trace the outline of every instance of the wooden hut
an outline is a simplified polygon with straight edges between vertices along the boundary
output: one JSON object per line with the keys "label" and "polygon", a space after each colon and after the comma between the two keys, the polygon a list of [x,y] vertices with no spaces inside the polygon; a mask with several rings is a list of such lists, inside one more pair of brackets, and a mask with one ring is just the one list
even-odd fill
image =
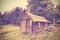
{"label": "wooden hut", "polygon": [[23,18],[21,22],[21,31],[24,32],[33,33],[38,31],[42,29],[44,29],[42,28],[49,26],[47,24],[49,21],[45,18],[44,17],[35,15],[29,12],[26,12],[26,13]]}

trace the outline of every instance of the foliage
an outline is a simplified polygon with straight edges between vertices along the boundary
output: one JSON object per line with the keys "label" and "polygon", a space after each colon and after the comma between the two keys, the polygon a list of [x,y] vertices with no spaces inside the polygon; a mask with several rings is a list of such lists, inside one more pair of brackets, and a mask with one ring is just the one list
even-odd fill
{"label": "foliage", "polygon": [[27,10],[25,8],[24,10],[21,8],[17,7],[12,10],[9,12],[4,12],[4,14],[2,16],[0,11],[0,25],[13,24],[20,25],[21,21],[21,18],[22,20],[24,16],[26,11],[29,11],[30,12],[39,16],[42,16],[49,20],[49,21],[54,22],[54,19],[56,23],[57,20],[60,20],[60,5],[57,5],[55,9],[54,4],[53,6],[52,1],[48,0],[28,0]]}
{"label": "foliage", "polygon": [[[58,20],[57,18],[58,16],[57,17],[58,13],[57,10],[52,3],[52,1],[48,0],[28,0],[27,10],[34,14],[45,17],[46,18],[52,22],[53,22],[53,19]],[[60,16],[60,15],[59,14],[59,16]]]}
{"label": "foliage", "polygon": [[17,8],[13,8],[15,9],[10,11],[12,12],[4,12],[3,17],[3,22],[4,24],[3,25],[9,24],[13,24],[20,25],[20,21],[22,18],[24,11],[22,8],[16,7]]}
{"label": "foliage", "polygon": [[60,14],[60,5],[59,3],[56,7]]}
{"label": "foliage", "polygon": [[0,11],[0,26],[3,24],[2,19],[2,13]]}
{"label": "foliage", "polygon": [[15,11],[11,11],[11,23],[14,24],[20,24],[20,21],[22,17],[23,11],[23,9],[18,7],[17,7],[13,10]]}

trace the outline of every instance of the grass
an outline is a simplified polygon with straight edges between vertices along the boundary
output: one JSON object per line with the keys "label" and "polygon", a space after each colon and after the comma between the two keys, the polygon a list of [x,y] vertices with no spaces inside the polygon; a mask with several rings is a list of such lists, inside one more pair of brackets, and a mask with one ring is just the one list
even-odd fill
{"label": "grass", "polygon": [[[0,28],[0,32],[1,36],[0,34],[0,40],[60,40],[60,32],[59,31],[57,32],[51,32],[45,31],[35,34],[28,34],[24,35],[21,31],[20,33],[20,27],[16,26],[17,25],[13,25],[9,24],[11,25],[2,26],[2,28]],[[60,29],[60,27],[57,28]],[[6,34],[1,34],[4,33]],[[5,33],[6,32],[8,33]]]}
{"label": "grass", "polygon": [[[24,36],[22,32],[20,32],[20,27],[19,27],[15,25],[5,25],[7,26],[2,26],[4,27],[0,28],[0,40],[29,40],[31,39],[27,37],[29,37],[29,35],[26,36],[25,34]],[[3,33],[4,33],[4,34],[3,35]]]}
{"label": "grass", "polygon": [[0,34],[6,32],[12,31],[20,29],[21,28],[14,25],[6,25],[2,27],[2,25],[0,29]]}

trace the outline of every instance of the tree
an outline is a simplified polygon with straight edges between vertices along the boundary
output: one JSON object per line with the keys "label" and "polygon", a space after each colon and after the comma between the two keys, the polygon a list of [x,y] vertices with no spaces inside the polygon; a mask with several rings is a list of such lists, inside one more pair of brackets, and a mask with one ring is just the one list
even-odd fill
{"label": "tree", "polygon": [[12,10],[11,12],[11,23],[13,24],[20,25],[20,22],[23,16],[23,11],[25,11],[21,8],[18,7],[14,8],[13,12]]}
{"label": "tree", "polygon": [[10,23],[11,16],[9,15],[12,15],[8,12],[4,12],[4,14],[2,16],[3,25],[6,25]]}
{"label": "tree", "polygon": [[53,3],[52,5],[52,1],[48,0],[28,0],[27,11],[28,11],[39,16],[42,16],[46,18],[52,22],[53,22],[53,19],[57,20],[56,19],[56,13],[58,12],[54,11],[57,9],[55,9]]}
{"label": "tree", "polygon": [[52,6],[52,2],[51,2],[48,0],[29,0],[28,3],[27,9],[32,13],[39,15],[40,14],[46,10],[46,11],[52,8],[54,6],[50,7],[51,4]]}
{"label": "tree", "polygon": [[2,19],[3,25],[12,24],[14,24],[20,26],[21,21],[25,12],[26,11],[21,8],[17,7],[15,8],[9,12],[4,12],[3,16],[2,14]]}
{"label": "tree", "polygon": [[0,27],[2,24],[2,20],[1,11],[0,14]]}
{"label": "tree", "polygon": [[58,11],[58,12],[57,16],[60,21],[60,5],[59,3],[56,7],[56,8]]}
{"label": "tree", "polygon": [[1,17],[1,11],[0,13],[0,19]]}
{"label": "tree", "polygon": [[56,7],[56,8],[59,12],[60,14],[60,5],[59,3]]}

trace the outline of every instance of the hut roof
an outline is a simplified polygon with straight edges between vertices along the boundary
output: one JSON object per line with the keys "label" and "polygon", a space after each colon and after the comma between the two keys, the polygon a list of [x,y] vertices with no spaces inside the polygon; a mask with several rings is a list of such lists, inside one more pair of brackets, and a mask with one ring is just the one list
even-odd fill
{"label": "hut roof", "polygon": [[26,14],[24,18],[25,19],[30,19],[30,18],[34,21],[46,22],[49,22],[47,19],[41,16],[38,16],[29,12],[26,12]]}

